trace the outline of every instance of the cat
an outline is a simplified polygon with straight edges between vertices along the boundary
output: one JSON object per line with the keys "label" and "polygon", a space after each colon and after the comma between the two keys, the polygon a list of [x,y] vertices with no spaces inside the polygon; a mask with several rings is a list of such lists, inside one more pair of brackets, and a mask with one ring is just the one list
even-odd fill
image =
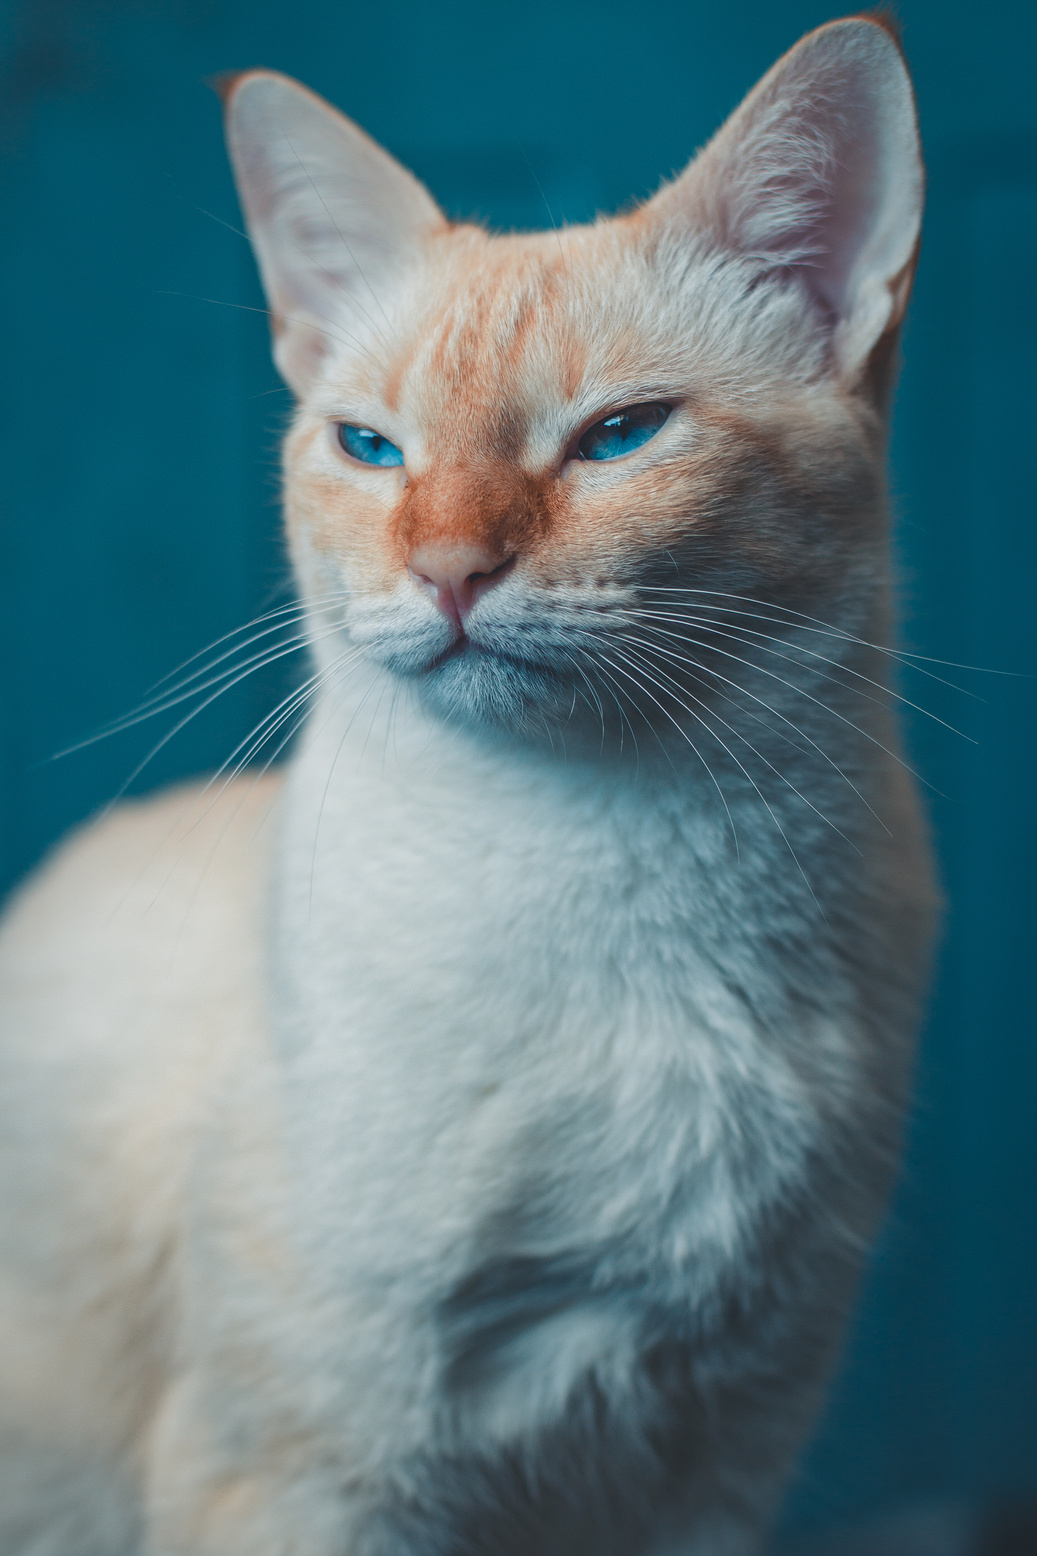
{"label": "cat", "polygon": [[0,1549],[4,1556],[740,1556],[761,1550],[832,1369],[845,1316],[893,1174],[936,910],[926,830],[896,730],[884,452],[897,343],[917,256],[923,182],[912,90],[898,44],[882,21],[856,16],[814,30],[776,64],[687,170],[628,213],[559,231],[499,236],[445,219],[421,184],[333,108],[284,75],[250,70],[225,85],[229,147],[271,314],[275,360],[299,404],[285,447],[284,508],[313,672],[289,707],[310,711],[286,770],[125,804],[70,839],[15,898],[2,934]]}

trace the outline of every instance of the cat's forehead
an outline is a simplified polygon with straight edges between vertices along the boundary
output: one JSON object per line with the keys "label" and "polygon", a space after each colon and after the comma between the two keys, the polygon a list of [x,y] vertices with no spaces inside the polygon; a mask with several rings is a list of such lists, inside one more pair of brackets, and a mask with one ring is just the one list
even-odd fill
{"label": "cat's forehead", "polygon": [[343,383],[363,391],[409,424],[449,423],[458,435],[493,420],[502,439],[518,436],[519,425],[557,412],[571,418],[614,383],[644,369],[646,357],[643,280],[633,273],[637,262],[616,222],[593,227],[498,237],[470,227],[452,229],[430,244],[421,264],[380,315],[371,308],[362,350],[344,348],[337,365]]}
{"label": "cat's forehead", "polygon": [[573,346],[577,333],[571,313],[571,284],[562,253],[543,241],[523,242],[491,239],[478,255],[458,254],[429,313],[426,352],[427,363],[444,385],[461,388],[479,366],[498,382],[516,383],[546,351],[555,363],[560,352]]}

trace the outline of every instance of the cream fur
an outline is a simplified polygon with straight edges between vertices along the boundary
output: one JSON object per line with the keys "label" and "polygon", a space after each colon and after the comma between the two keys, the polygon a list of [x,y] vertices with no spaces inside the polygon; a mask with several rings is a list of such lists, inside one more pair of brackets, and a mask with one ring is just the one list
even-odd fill
{"label": "cream fur", "polygon": [[[313,638],[314,708],[285,779],[176,792],[120,810],[67,842],[14,902],[1,936],[0,1556],[747,1556],[758,1549],[823,1388],[894,1161],[933,914],[926,841],[887,705],[888,561],[882,478],[884,391],[873,364],[903,310],[920,214],[921,175],[909,82],[893,42],[875,24],[853,20],[812,34],[776,67],[697,163],[637,214],[568,233],[502,238],[448,226],[409,175],[306,90],[264,71],[236,83],[228,135],[277,326],[277,358],[301,401],[286,451],[286,517]],[[457,634],[408,564],[417,547],[478,547],[502,570]],[[582,429],[613,408],[644,401],[672,404],[669,420],[636,454],[597,465],[567,457]],[[404,450],[404,466],[357,465],[335,441],[340,421],[374,427]],[[874,176],[839,182],[848,136]]]}

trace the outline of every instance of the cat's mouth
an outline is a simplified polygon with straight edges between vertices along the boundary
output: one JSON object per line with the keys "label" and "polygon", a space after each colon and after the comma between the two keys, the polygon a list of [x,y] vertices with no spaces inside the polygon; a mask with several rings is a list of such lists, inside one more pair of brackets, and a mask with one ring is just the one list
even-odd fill
{"label": "cat's mouth", "polygon": [[482,643],[462,630],[454,642],[428,662],[420,673],[427,676],[455,662],[468,661],[474,669],[476,662],[487,665],[498,664],[516,669],[525,669],[542,672],[550,668],[547,664],[527,653],[512,651],[498,643]]}
{"label": "cat's mouth", "polygon": [[[393,675],[411,683],[437,712],[467,723],[523,728],[573,720],[577,685],[588,687],[587,696],[596,711],[598,694],[593,687],[593,653],[584,601],[571,601],[571,610],[537,608],[529,601],[510,600],[502,590],[494,593],[494,611],[473,611],[471,621],[446,623],[443,618],[388,609],[382,599],[355,609],[350,625],[351,645]],[[594,624],[600,627],[600,611],[593,612]]]}
{"label": "cat's mouth", "polygon": [[499,641],[500,633],[492,634],[493,641],[486,641],[479,631],[470,634],[463,625],[456,628],[456,635],[451,643],[427,662],[423,668],[423,673],[428,675],[455,661],[468,660],[474,666],[476,662],[491,662],[498,661],[509,664],[528,666],[532,663],[530,655],[519,651],[519,645]]}
{"label": "cat's mouth", "polygon": [[438,669],[451,660],[460,658],[467,654],[476,654],[482,652],[462,630],[454,642],[432,660],[425,668],[425,674],[430,673]]}

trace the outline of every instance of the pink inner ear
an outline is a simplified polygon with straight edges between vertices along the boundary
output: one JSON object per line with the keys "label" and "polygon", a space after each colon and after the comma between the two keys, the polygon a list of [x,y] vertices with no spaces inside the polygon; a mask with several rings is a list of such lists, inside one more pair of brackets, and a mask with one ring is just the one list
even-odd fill
{"label": "pink inner ear", "polygon": [[227,97],[228,141],[241,198],[270,306],[284,321],[276,352],[279,367],[298,392],[311,382],[328,341],[336,338],[336,321],[360,297],[362,309],[370,302],[370,290],[432,232],[444,226],[444,217],[418,181],[352,123],[297,82],[271,71],[254,71],[235,78]]}
{"label": "pink inner ear", "polygon": [[774,67],[681,178],[656,198],[655,206],[668,222],[680,217],[694,230],[708,229],[729,248],[771,271],[793,271],[799,274],[833,325],[855,317],[863,301],[869,322],[860,326],[864,333],[882,326],[874,299],[907,266],[916,243],[921,210],[922,176],[911,85],[896,44],[880,25],[858,18],[828,25],[811,34]]}
{"label": "pink inner ear", "polygon": [[809,79],[787,84],[792,89],[759,106],[765,111],[746,114],[748,124],[731,124],[731,145],[716,142],[728,191],[727,236],[738,249],[769,267],[798,270],[811,290],[835,318],[846,316],[850,277],[875,221],[879,197],[881,148],[876,122],[878,105],[852,74],[823,91]]}
{"label": "pink inner ear", "polygon": [[831,137],[832,124],[821,119],[815,131],[819,139],[825,138],[828,152],[825,183],[817,192],[808,186],[805,199],[815,201],[815,213],[804,234],[805,257],[799,268],[808,286],[837,318],[846,317],[850,304],[848,293],[852,272],[874,226],[881,197],[880,151],[873,102],[857,102],[843,110],[842,135]]}

